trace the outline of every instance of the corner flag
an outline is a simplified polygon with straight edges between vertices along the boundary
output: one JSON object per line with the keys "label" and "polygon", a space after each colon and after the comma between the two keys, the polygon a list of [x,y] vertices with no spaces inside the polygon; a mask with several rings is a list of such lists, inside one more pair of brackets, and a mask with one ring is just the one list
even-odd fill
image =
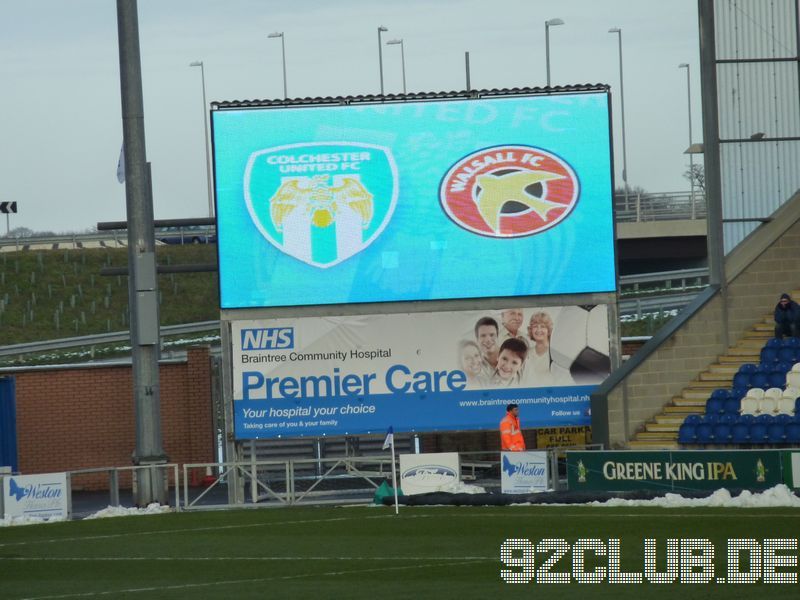
{"label": "corner flag", "polygon": [[386,437],[383,444],[382,449],[383,450],[389,449],[393,444],[393,427],[389,426]]}

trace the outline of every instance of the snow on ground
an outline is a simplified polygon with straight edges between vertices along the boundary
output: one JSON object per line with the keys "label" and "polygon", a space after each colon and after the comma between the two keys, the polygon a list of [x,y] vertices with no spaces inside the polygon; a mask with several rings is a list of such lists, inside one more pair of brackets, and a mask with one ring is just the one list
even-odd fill
{"label": "snow on ground", "polygon": [[480,486],[471,484],[467,484],[463,482],[459,482],[446,491],[453,493],[481,494],[486,493],[486,489]]}
{"label": "snow on ground", "polygon": [[145,508],[125,507],[118,506],[116,507],[109,506],[84,518],[87,519],[94,519],[115,517],[137,515],[148,515],[172,512],[172,507],[161,505],[157,503],[152,503]]}
{"label": "snow on ground", "polygon": [[48,519],[29,517],[9,517],[0,519],[0,527],[27,525],[58,522],[67,520],[59,517]]}
{"label": "snow on ground", "polygon": [[709,497],[688,499],[674,493],[668,493],[661,497],[649,500],[629,500],[617,498],[602,502],[595,501],[586,504],[594,506],[600,506],[617,507],[648,506],[669,508],[688,507],[762,508],[783,507],[800,507],[800,497],[796,496],[786,485],[780,484],[759,493],[753,493],[749,491],[744,491],[734,498],[727,489],[716,490]]}
{"label": "snow on ground", "polygon": [[[172,507],[160,505],[157,503],[152,503],[145,508],[125,507],[114,507],[110,506],[84,518],[87,519],[94,519],[138,515],[148,515],[172,512]],[[46,519],[31,517],[9,517],[0,520],[0,527],[37,524],[58,522],[67,520],[62,518],[54,518]]]}

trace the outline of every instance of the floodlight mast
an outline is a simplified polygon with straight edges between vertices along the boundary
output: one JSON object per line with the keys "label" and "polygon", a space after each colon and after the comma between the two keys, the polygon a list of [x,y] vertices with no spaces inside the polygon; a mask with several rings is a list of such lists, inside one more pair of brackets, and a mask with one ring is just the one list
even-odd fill
{"label": "floodlight mast", "polygon": [[117,10],[122,116],[125,152],[125,178],[128,225],[128,259],[131,272],[129,285],[130,326],[134,401],[135,405],[136,445],[132,458],[135,465],[155,467],[137,470],[134,503],[140,507],[145,507],[152,503],[168,504],[168,499],[163,470],[155,466],[166,464],[167,460],[162,443],[158,360],[160,347],[152,195],[151,180],[146,155],[140,51],[139,44],[137,0],[117,0]]}

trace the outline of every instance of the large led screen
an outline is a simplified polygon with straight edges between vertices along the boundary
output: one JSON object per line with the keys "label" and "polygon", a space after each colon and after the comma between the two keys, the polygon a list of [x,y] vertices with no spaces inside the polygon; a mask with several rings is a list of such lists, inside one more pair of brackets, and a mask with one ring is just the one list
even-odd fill
{"label": "large led screen", "polygon": [[485,99],[283,108],[233,108],[212,111],[221,308],[232,308],[604,292],[615,288],[609,105],[605,91],[549,96],[510,96]]}

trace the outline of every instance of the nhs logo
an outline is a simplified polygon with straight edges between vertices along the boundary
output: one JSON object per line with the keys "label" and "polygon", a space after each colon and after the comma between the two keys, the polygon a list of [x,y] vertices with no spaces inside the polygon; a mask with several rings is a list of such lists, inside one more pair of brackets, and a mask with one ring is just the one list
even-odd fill
{"label": "nhs logo", "polygon": [[241,330],[241,351],[276,350],[290,349],[294,348],[294,327],[285,327],[283,328],[254,328]]}

